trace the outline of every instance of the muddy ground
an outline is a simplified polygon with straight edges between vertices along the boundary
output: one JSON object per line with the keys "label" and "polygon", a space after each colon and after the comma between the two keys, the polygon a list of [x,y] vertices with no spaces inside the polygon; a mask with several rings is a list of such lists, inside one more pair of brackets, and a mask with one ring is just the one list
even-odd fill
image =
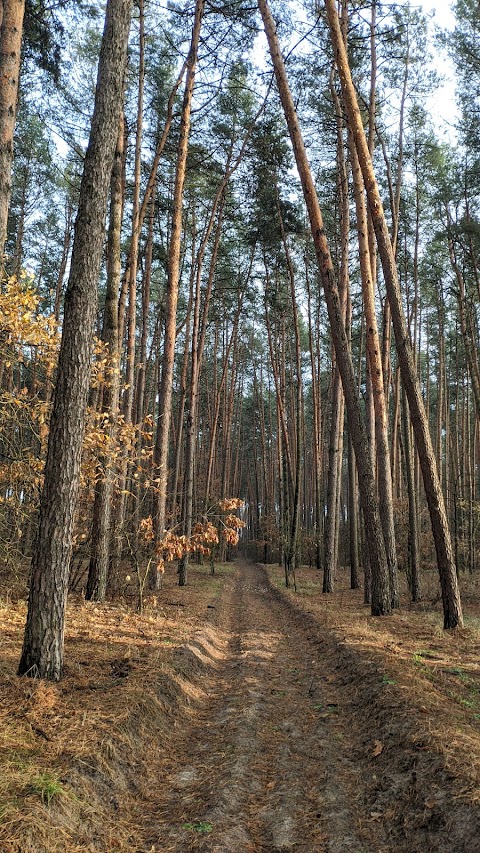
{"label": "muddy ground", "polygon": [[[422,622],[438,654],[419,647],[411,674],[402,661],[411,614],[396,616],[385,635],[373,623],[332,620],[332,612],[340,613],[338,599],[326,616],[325,601],[314,589],[299,597],[281,589],[275,571],[239,560],[216,581],[204,579],[200,592],[165,589],[147,619],[118,619],[113,609],[84,609],[67,644],[68,675],[60,687],[25,686],[25,680],[7,678],[7,688],[18,691],[23,711],[10,707],[10,718],[26,719],[32,731],[21,749],[39,768],[48,759],[62,790],[46,802],[24,778],[13,799],[11,790],[0,828],[0,849],[7,851],[135,850],[156,853],[234,853],[296,851],[303,853],[386,853],[390,851],[480,852],[480,813],[478,793],[479,714],[455,701],[430,673],[438,660],[444,666],[446,640]],[[476,633],[460,638],[471,646]],[[87,659],[94,638],[98,652]],[[106,653],[98,657],[99,643]]]}

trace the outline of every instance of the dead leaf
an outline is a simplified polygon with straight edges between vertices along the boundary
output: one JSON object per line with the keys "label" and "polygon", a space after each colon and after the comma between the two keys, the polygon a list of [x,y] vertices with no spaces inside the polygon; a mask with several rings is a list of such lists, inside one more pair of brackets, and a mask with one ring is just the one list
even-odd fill
{"label": "dead leaf", "polygon": [[425,807],[428,809],[433,809],[435,806],[437,804],[435,799],[434,798],[430,798],[425,801]]}
{"label": "dead leaf", "polygon": [[384,744],[380,741],[375,739],[374,743],[374,747],[372,753],[372,757],[377,757],[382,754],[382,753],[384,749]]}
{"label": "dead leaf", "polygon": [[275,787],[276,783],[275,781],[271,781],[273,782],[269,782],[266,786],[267,789],[273,789]]}

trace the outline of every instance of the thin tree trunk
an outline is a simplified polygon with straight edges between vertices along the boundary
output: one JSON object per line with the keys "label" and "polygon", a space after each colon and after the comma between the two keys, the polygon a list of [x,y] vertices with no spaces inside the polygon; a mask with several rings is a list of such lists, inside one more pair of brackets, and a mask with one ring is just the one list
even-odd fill
{"label": "thin tree trunk", "polygon": [[[131,239],[129,257],[129,265],[126,272],[126,288],[128,295],[127,337],[125,387],[122,407],[124,422],[127,427],[133,423],[133,409],[135,382],[136,303],[136,289],[139,235],[139,218],[138,214],[139,204],[141,172],[141,147],[143,128],[143,106],[145,69],[144,52],[144,21],[143,0],[138,0],[139,12],[139,35],[140,47],[135,144],[134,177]],[[114,526],[115,530],[113,560],[113,570],[117,572],[121,558],[127,501],[127,486],[129,463],[129,449],[122,447],[119,462],[119,483]],[[123,346],[123,317],[121,318],[119,334],[119,348]],[[134,527],[134,537],[137,532]]]}
{"label": "thin tree trunk", "polygon": [[[120,357],[118,341],[118,295],[121,273],[121,229],[123,209],[123,189],[122,174],[124,131],[122,119],[119,124],[119,131],[111,180],[110,217],[109,224],[107,258],[107,278],[102,339],[108,347],[109,364],[106,373],[103,391],[102,410],[108,417],[105,427],[110,446],[115,436],[119,405],[119,361]],[[95,488],[95,494],[92,520],[91,553],[85,599],[103,601],[106,593],[110,550],[110,525],[114,479],[114,467],[111,450],[100,457],[98,465],[99,473]]]}
{"label": "thin tree trunk", "polygon": [[[341,483],[340,478],[343,449],[344,407],[341,381],[339,369],[336,364],[334,374],[329,449],[329,463],[327,477],[327,511],[325,525],[325,543],[323,575],[323,593],[333,593],[334,575],[337,567],[338,557],[339,502]],[[339,292],[343,323],[346,325],[348,285],[348,257],[350,220],[347,166],[345,158],[342,113],[334,82],[333,70],[330,79],[330,87],[335,109],[337,129],[337,162],[338,176],[337,187],[339,202],[340,255],[339,274]]]}
{"label": "thin tree trunk", "polygon": [[357,490],[356,469],[354,455],[353,445],[350,434],[348,432],[348,470],[349,528],[350,533],[349,540],[350,568],[350,589],[358,589],[360,585],[359,550],[358,539],[357,497]]}
{"label": "thin tree trunk", "polygon": [[375,484],[368,452],[368,445],[345,328],[342,318],[341,304],[322,217],[292,97],[288,85],[285,68],[278,41],[275,24],[265,0],[258,0],[273,63],[279,92],[289,130],[297,166],[301,180],[306,204],[308,210],[319,270],[324,288],[334,346],[342,380],[359,475],[359,483],[362,506],[372,569],[372,615],[384,615],[390,612],[388,569],[375,492]]}
{"label": "thin tree trunk", "polygon": [[416,603],[420,598],[420,559],[419,540],[417,503],[414,482],[414,470],[412,448],[410,420],[408,416],[408,406],[405,393],[402,393],[402,413],[405,465],[408,500],[408,515],[409,519],[408,530],[408,580],[412,601]]}
{"label": "thin tree trunk", "polygon": [[187,395],[187,378],[189,359],[191,332],[191,317],[193,301],[193,291],[195,280],[195,268],[193,254],[195,244],[195,240],[193,236],[192,245],[192,264],[189,288],[189,295],[186,313],[185,330],[185,338],[182,367],[180,378],[180,397],[178,405],[175,459],[175,465],[171,499],[171,512],[172,520],[174,524],[177,517],[180,473],[182,457],[185,408]]}
{"label": "thin tree trunk", "polygon": [[55,320],[59,323],[63,288],[64,281],[70,250],[72,235],[73,213],[73,206],[71,200],[68,198],[65,207],[65,225],[61,260],[56,284],[54,304],[54,312]]}
{"label": "thin tree trunk", "polygon": [[[161,135],[158,141],[144,195],[138,211],[137,228],[139,234],[141,231],[149,203],[153,194],[157,178],[157,170],[168,138],[173,117],[173,110],[178,89],[184,76],[188,63],[187,59],[182,66],[170,93],[167,105],[165,124]],[[125,304],[130,267],[131,265],[131,254],[134,246],[131,244],[127,258],[124,277],[122,283],[122,290],[124,297],[122,304],[119,303],[119,338],[123,341],[123,324],[124,320],[120,305]]]}
{"label": "thin tree trunk", "polygon": [[143,112],[145,65],[144,0],[136,0],[139,11],[139,67],[135,146],[133,201],[131,242],[129,255],[130,263],[128,271],[128,292],[129,300],[126,368],[126,387],[123,408],[124,419],[126,424],[132,423],[135,382],[136,297],[137,270],[138,264],[140,183],[141,179],[141,151],[143,128]]}
{"label": "thin tree trunk", "polygon": [[374,286],[371,276],[371,268],[370,255],[367,237],[367,220],[364,196],[364,184],[354,143],[350,134],[350,154],[356,207],[362,289],[366,326],[366,342],[369,365],[369,372],[374,408],[378,488],[381,519],[389,570],[390,589],[392,608],[399,607],[398,577],[394,521],[392,482],[388,436],[388,416],[385,395],[381,348],[376,316]]}
{"label": "thin tree trunk", "polygon": [[[145,264],[142,287],[142,323],[137,368],[137,374],[134,403],[135,413],[135,423],[141,424],[145,415],[144,406],[147,369],[147,345],[149,329],[149,319],[150,297],[154,232],[154,196],[152,196],[148,227],[148,235],[146,247]],[[139,457],[141,446],[137,444],[137,457]]]}
{"label": "thin tree trunk", "polygon": [[315,538],[315,562],[317,571],[321,571],[322,559],[322,533],[323,517],[321,496],[322,462],[321,437],[321,392],[318,379],[318,368],[319,354],[315,352],[313,333],[313,322],[311,306],[311,292],[307,259],[305,259],[305,274],[307,290],[308,308],[308,327],[309,345],[312,380],[313,437],[313,465],[315,518],[314,522]]}
{"label": "thin tree trunk", "polygon": [[334,572],[336,567],[336,551],[335,547],[336,535],[336,529],[337,495],[339,487],[338,481],[340,446],[340,432],[342,393],[340,373],[335,365],[332,396],[332,407],[328,456],[327,487],[326,505],[327,509],[325,524],[325,540],[323,574],[323,593],[333,593]]}
{"label": "thin tree trunk", "polygon": [[[265,303],[265,317],[269,350],[278,408],[278,412],[280,420],[282,443],[282,456],[285,457],[286,468],[288,475],[288,486],[293,493],[293,484],[294,478],[292,457],[284,398],[283,389],[283,384],[274,351],[271,326],[269,318],[269,313],[267,305]],[[268,272],[265,260],[265,272],[268,288]]]}
{"label": "thin tree trunk", "polygon": [[[213,418],[210,433],[210,440],[205,491],[205,497],[204,512],[207,513],[209,507],[210,495],[215,455],[216,440],[220,411],[222,393],[225,386],[227,376],[229,359],[232,348],[236,343],[239,323],[243,299],[244,289],[242,289],[239,296],[238,308],[235,315],[232,332],[229,340],[224,358],[223,366],[219,386],[216,391],[216,395]],[[251,270],[253,262],[253,253],[248,276],[249,278]]]}
{"label": "thin tree trunk", "polygon": [[442,592],[445,629],[463,625],[462,610],[450,535],[442,492],[438,476],[433,449],[404,314],[393,251],[382,203],[364,131],[362,118],[359,110],[334,0],[325,0],[325,6],[342,87],[344,102],[355,142],[369,202],[391,310],[398,357],[404,386],[407,394],[431,520]]}
{"label": "thin tree trunk", "polygon": [[131,477],[131,489],[134,495],[132,516],[135,535],[139,531],[142,499],[142,480],[145,466],[142,457],[142,452],[144,440],[144,420],[148,413],[145,409],[145,392],[147,380],[147,347],[151,285],[154,231],[154,195],[152,195],[151,208],[148,225],[148,234],[145,253],[145,265],[142,282],[142,322],[137,365],[137,375],[133,405],[133,414],[132,418],[137,426],[135,454],[136,458],[132,462],[138,476]]}
{"label": "thin tree trunk", "polygon": [[291,579],[296,592],[295,565],[298,539],[300,504],[300,488],[302,472],[302,437],[301,433],[303,402],[300,335],[297,303],[296,299],[294,270],[285,232],[278,192],[278,188],[276,188],[277,211],[285,254],[289,279],[295,340],[296,394],[296,451],[294,481],[294,491],[291,524],[289,532],[289,540],[285,563],[286,585],[289,586]]}
{"label": "thin tree trunk", "polygon": [[[193,524],[193,496],[198,404],[199,382],[202,363],[208,313],[213,285],[221,233],[223,205],[221,201],[224,189],[223,184],[221,195],[217,194],[209,222],[197,256],[194,307],[192,330],[191,367],[185,460],[185,493],[184,534],[188,539],[191,535]],[[206,248],[213,226],[215,213],[220,202],[220,208],[204,298],[202,324],[200,323],[201,283],[201,276]],[[178,564],[179,586],[184,586],[187,581],[189,554],[185,551]]]}
{"label": "thin tree trunk", "polygon": [[[451,265],[456,277],[457,285],[457,297],[459,312],[460,326],[464,342],[467,361],[469,370],[473,393],[477,418],[480,418],[480,371],[475,343],[471,331],[471,325],[468,321],[468,309],[464,276],[456,257],[454,241],[450,236],[448,242]],[[453,225],[449,214],[449,227]]]}
{"label": "thin tree trunk", "polygon": [[165,515],[168,474],[168,459],[169,439],[172,408],[173,374],[176,334],[177,303],[179,286],[183,191],[186,169],[191,108],[193,93],[199,40],[205,0],[197,0],[190,46],[177,154],[172,223],[168,256],[168,273],[166,317],[163,360],[158,412],[159,428],[157,467],[157,501],[155,523],[156,538],[161,540],[165,527]]}
{"label": "thin tree trunk", "polygon": [[11,193],[11,180],[13,156],[13,140],[16,116],[21,53],[21,46],[25,0],[3,0],[1,12],[0,33],[0,271],[3,271],[3,259],[7,234],[7,224]]}

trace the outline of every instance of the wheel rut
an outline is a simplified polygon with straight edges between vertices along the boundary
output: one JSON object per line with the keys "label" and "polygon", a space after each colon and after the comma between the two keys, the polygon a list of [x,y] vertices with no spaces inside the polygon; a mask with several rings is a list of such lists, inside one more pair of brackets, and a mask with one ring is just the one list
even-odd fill
{"label": "wheel rut", "polygon": [[284,605],[269,585],[261,567],[240,562],[233,583],[216,617],[218,642],[215,659],[211,658],[202,686],[207,697],[184,724],[179,720],[146,821],[145,850],[180,853],[192,850],[213,853],[234,853],[294,851],[301,853],[380,853],[389,849],[378,836],[379,826],[362,829],[365,812],[360,768],[353,758],[348,725],[332,691],[330,674],[323,671],[318,643],[298,624],[290,622]]}

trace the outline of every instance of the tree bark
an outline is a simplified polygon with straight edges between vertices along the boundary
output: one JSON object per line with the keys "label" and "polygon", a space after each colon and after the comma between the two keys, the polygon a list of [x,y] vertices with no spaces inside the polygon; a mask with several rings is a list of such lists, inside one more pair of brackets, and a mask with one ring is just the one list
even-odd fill
{"label": "tree bark", "polygon": [[397,351],[403,383],[407,394],[431,520],[441,584],[445,629],[463,625],[462,611],[451,540],[442,492],[436,467],[435,458],[405,319],[393,250],[381,199],[365,135],[362,118],[358,105],[334,0],[324,0],[349,124],[353,135],[365,184],[391,310]]}
{"label": "tree bark", "polygon": [[414,484],[414,467],[412,455],[411,427],[408,415],[408,406],[405,394],[402,393],[402,415],[404,443],[405,468],[408,498],[408,516],[409,520],[408,527],[408,580],[412,601],[416,603],[420,598],[420,559],[417,502]]}
{"label": "tree bark", "polygon": [[92,522],[92,541],[88,577],[85,598],[89,600],[103,601],[106,593],[110,552],[110,526],[114,478],[115,474],[112,459],[111,445],[115,435],[119,404],[119,365],[120,357],[118,335],[118,295],[121,273],[121,229],[123,209],[123,183],[122,179],[124,151],[123,146],[124,138],[123,115],[121,115],[117,144],[111,179],[110,206],[110,213],[107,252],[107,278],[102,339],[108,347],[109,366],[106,372],[102,403],[102,410],[107,417],[105,428],[111,446],[99,461],[99,475],[96,483]]}
{"label": "tree bark", "polygon": [[143,128],[143,113],[145,66],[145,38],[144,15],[144,0],[136,0],[139,10],[139,71],[136,124],[134,175],[131,240],[129,256],[128,281],[128,296],[129,300],[126,366],[126,387],[123,408],[124,419],[126,424],[131,424],[134,419],[133,407],[135,383],[136,302],[137,292],[137,273],[140,230],[139,215],[141,175],[141,151]]}
{"label": "tree bark", "polygon": [[258,6],[261,13],[273,63],[279,92],[288,127],[310,221],[319,270],[325,294],[332,336],[342,381],[359,476],[359,486],[372,570],[372,615],[384,615],[390,613],[388,570],[375,493],[375,484],[368,451],[368,444],[357,391],[354,372],[343,319],[340,299],[320,208],[295,108],[287,80],[284,62],[280,50],[274,21],[265,0],[258,0]]}
{"label": "tree bark", "polygon": [[[198,402],[200,373],[202,364],[207,320],[219,248],[223,216],[223,196],[224,188],[222,183],[221,193],[216,195],[207,228],[199,248],[196,263],[196,279],[192,331],[191,372],[188,407],[185,458],[185,511],[184,536],[191,537],[193,523],[193,499],[197,429],[198,423]],[[201,323],[201,277],[206,248],[214,223],[214,218],[218,204],[220,206],[203,303],[203,314]],[[178,564],[179,585],[184,586],[187,581],[189,554],[185,552]]]}
{"label": "tree bark", "polygon": [[313,434],[313,475],[315,518],[314,526],[315,534],[315,563],[317,571],[321,571],[322,561],[322,548],[321,550],[323,524],[322,491],[321,485],[322,475],[321,408],[321,396],[319,366],[320,358],[318,350],[314,345],[313,330],[313,322],[311,306],[311,289],[308,271],[308,261],[305,257],[305,273],[307,292],[308,318],[308,331],[312,384]]}
{"label": "tree bark", "polygon": [[[228,369],[229,359],[232,348],[236,343],[239,324],[243,301],[244,289],[239,294],[238,306],[235,314],[231,336],[228,342],[223,362],[222,372],[219,385],[215,392],[215,401],[213,419],[210,431],[208,459],[206,478],[204,505],[204,512],[207,513],[209,506],[211,487],[216,449],[217,432],[220,412],[221,400],[221,396],[226,383]],[[252,259],[247,276],[247,282],[250,275],[253,264],[253,252]]]}
{"label": "tree bark", "polygon": [[89,144],[86,153],[76,222],[70,274],[65,301],[64,324],[50,429],[43,490],[40,503],[39,526],[32,564],[28,613],[22,653],[18,673],[57,681],[62,675],[65,612],[73,530],[79,482],[81,456],[90,373],[92,343],[97,303],[97,286],[103,247],[107,199],[120,115],[131,13],[132,0],[108,0],[105,23],[100,53],[95,101]]}
{"label": "tree bark", "polygon": [[[143,0],[137,0],[139,12],[139,59],[137,105],[135,133],[135,147],[131,239],[125,275],[125,281],[122,285],[121,301],[123,302],[123,291],[125,287],[125,299],[128,292],[127,335],[124,396],[122,403],[124,423],[128,428],[134,421],[135,360],[136,348],[136,309],[138,254],[140,232],[139,209],[141,174],[141,149],[143,129],[143,110],[145,67],[145,41]],[[118,485],[114,524],[115,535],[113,541],[112,567],[113,573],[118,573],[119,567],[121,561],[128,493],[133,494],[135,487],[130,488],[131,460],[129,465],[129,450],[123,445],[118,462]],[[119,347],[122,349],[125,317],[123,310],[119,321]],[[132,536],[136,537],[137,530],[133,524]],[[134,454],[135,443],[133,441],[130,453]]]}
{"label": "tree bark", "polygon": [[[343,454],[344,402],[339,367],[335,365],[333,382],[332,409],[328,459],[326,512],[325,527],[325,540],[323,582],[323,593],[333,593],[334,577],[338,561],[338,537],[342,458]],[[348,263],[350,221],[349,210],[348,175],[344,146],[344,129],[342,113],[334,82],[333,70],[330,77],[330,87],[336,114],[337,136],[337,163],[338,177],[337,182],[339,217],[339,252],[340,256],[339,271],[339,290],[342,314],[342,321],[346,326],[349,282]]]}
{"label": "tree bark", "polygon": [[303,394],[301,362],[301,345],[299,325],[297,301],[295,289],[295,277],[293,264],[289,249],[282,216],[278,188],[276,188],[277,211],[287,267],[290,286],[295,343],[296,392],[295,397],[295,423],[296,429],[294,486],[291,522],[289,530],[289,539],[285,557],[285,569],[286,587],[290,586],[291,580],[296,591],[295,565],[297,552],[300,509],[300,488],[302,473],[302,436]]}
{"label": "tree bark", "polygon": [[366,326],[366,343],[374,411],[377,464],[377,473],[380,513],[389,569],[390,589],[392,608],[399,607],[398,577],[394,521],[392,481],[388,435],[388,421],[382,360],[382,355],[376,315],[374,286],[371,274],[371,266],[370,253],[367,236],[367,218],[365,205],[363,180],[353,139],[349,134],[351,164],[356,207],[362,289]]}
{"label": "tree bark", "polygon": [[188,60],[177,155],[172,224],[168,257],[168,272],[166,318],[161,382],[159,398],[159,427],[157,469],[157,502],[155,522],[156,535],[159,540],[164,534],[167,485],[168,481],[168,453],[172,403],[174,355],[175,351],[177,307],[180,272],[180,259],[182,220],[183,187],[185,178],[190,124],[191,104],[193,95],[199,38],[204,9],[204,0],[197,0]]}
{"label": "tree bark", "polygon": [[21,50],[21,45],[25,0],[3,0],[0,28],[0,270],[3,270],[5,245],[7,234],[7,224],[11,193],[11,180],[13,156],[13,139],[16,116]]}

